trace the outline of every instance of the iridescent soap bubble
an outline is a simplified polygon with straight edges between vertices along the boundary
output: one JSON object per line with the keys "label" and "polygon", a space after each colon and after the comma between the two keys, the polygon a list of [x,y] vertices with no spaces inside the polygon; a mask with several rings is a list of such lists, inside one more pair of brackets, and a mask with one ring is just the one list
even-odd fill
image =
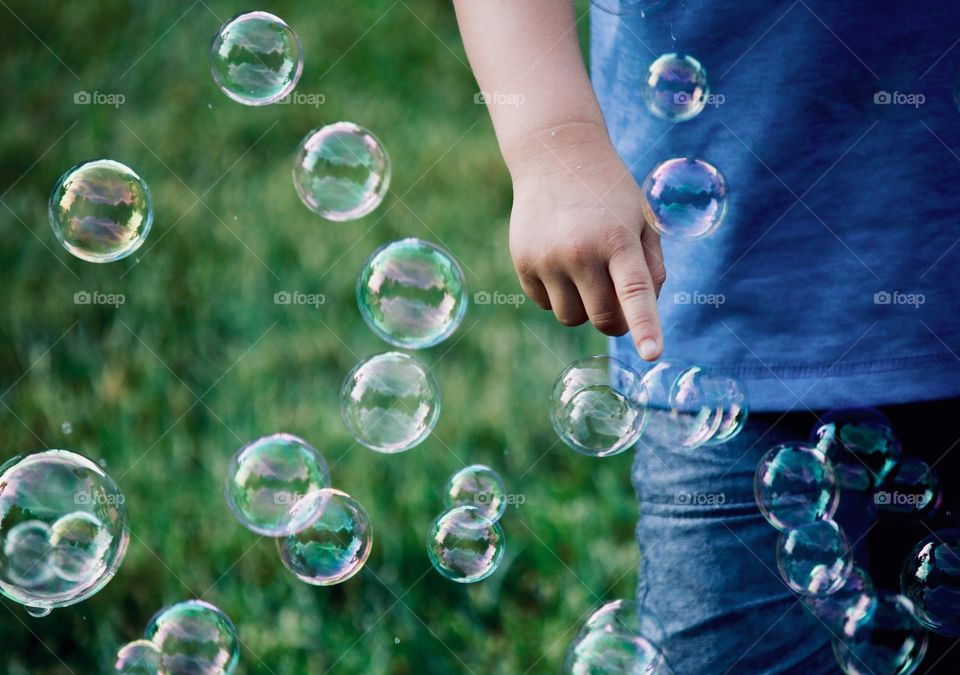
{"label": "iridescent soap bubble", "polygon": [[669,53],[661,56],[652,63],[642,84],[642,97],[649,111],[658,118],[671,122],[680,122],[692,119],[701,113],[705,107],[710,90],[706,71],[698,60],[686,54]]}
{"label": "iridescent soap bubble", "polygon": [[65,249],[78,258],[89,262],[100,263],[112,262],[127,257],[140,248],[150,231],[154,218],[152,197],[149,189],[141,177],[129,167],[110,159],[98,159],[76,165],[63,174],[54,187],[49,203],[49,220],[55,236]]}
{"label": "iridescent soap bubble", "polygon": [[716,431],[704,444],[711,445],[719,445],[732,439],[744,428],[749,412],[749,404],[745,384],[731,377],[719,375],[712,375],[711,379],[718,395],[721,414],[720,423]]}
{"label": "iridescent soap bubble", "polygon": [[925,656],[928,644],[928,636],[912,614],[912,603],[904,596],[880,592],[870,610],[859,620],[848,623],[843,632],[832,639],[833,650],[839,664],[846,675],[909,675],[915,671]]}
{"label": "iridescent soap bubble", "polygon": [[357,219],[369,214],[380,205],[388,191],[391,177],[391,163],[381,141],[368,130],[350,122],[337,122],[312,131],[305,137],[298,148],[293,165],[293,182],[301,201],[312,211],[328,220],[340,222]]}
{"label": "iridescent soap bubble", "polygon": [[571,448],[585,455],[596,457],[607,457],[626,451],[636,443],[642,433],[646,417],[646,397],[639,375],[623,362],[604,354],[580,359],[565,367],[555,382],[549,405],[550,420],[558,436]]}
{"label": "iridescent soap bubble", "polygon": [[810,439],[836,466],[843,487],[864,491],[881,486],[898,465],[902,452],[902,446],[894,434],[888,418],[878,410],[871,408],[834,409],[822,416],[812,430]]}
{"label": "iridescent soap bubble", "polygon": [[[647,434],[656,444],[692,448],[702,444],[716,433],[722,420],[722,412],[719,407],[718,393],[702,375],[701,368],[672,361],[662,360],[649,367],[642,374],[641,382],[647,403]],[[706,391],[697,385],[707,382]]]}
{"label": "iridescent soap bubble", "polygon": [[319,507],[310,509],[318,513],[309,527],[289,537],[276,540],[283,565],[296,575],[300,580],[312,585],[327,586],[343,582],[355,575],[364,565],[372,548],[373,531],[366,511],[353,497],[339,490],[325,489],[314,497]]}
{"label": "iridescent soap bubble", "polygon": [[125,645],[118,651],[114,667],[116,673],[127,675],[166,675],[163,664],[163,655],[159,648],[151,640],[139,639]]}
{"label": "iridescent soap bubble", "polygon": [[876,601],[876,592],[869,574],[860,567],[854,566],[841,588],[831,595],[823,596],[804,596],[803,600],[810,611],[835,635],[841,635],[858,622],[862,621],[874,608]]}
{"label": "iridescent soap bubble", "polygon": [[217,85],[230,99],[246,105],[257,106],[271,104],[290,94],[299,80],[304,65],[299,38],[292,28],[277,16],[263,11],[252,11],[234,17],[221,26],[211,45],[210,54],[212,76]]}
{"label": "iridescent soap bubble", "polygon": [[852,552],[849,542],[840,527],[833,520],[818,520],[780,533],[777,550],[777,564],[782,578],[793,591],[806,595],[826,596],[835,593],[845,584],[852,567]]}
{"label": "iridescent soap bubble", "polygon": [[874,492],[874,502],[883,511],[900,515],[919,517],[930,517],[938,511],[943,497],[942,485],[936,471],[924,461],[914,457],[907,456],[902,459],[894,474],[886,480],[883,488]]}
{"label": "iridescent soap bubble", "polygon": [[406,451],[421,443],[432,431],[438,419],[440,410],[440,393],[438,384],[426,366],[412,356],[398,352],[387,352],[365,359],[348,374],[341,389],[341,416],[347,429],[358,442],[375,451],[390,454]]}
{"label": "iridescent soap bubble", "polygon": [[239,660],[239,639],[235,625],[225,613],[210,603],[200,600],[189,600],[172,605],[160,611],[152,618],[145,631],[146,638],[154,643],[161,650],[164,669],[171,673],[188,673],[192,675],[231,675]]}
{"label": "iridescent soap bubble", "polygon": [[485,579],[495,571],[503,558],[505,547],[504,533],[499,523],[474,506],[460,506],[443,513],[434,522],[430,530],[427,541],[428,555],[435,569],[446,578],[459,583],[471,583]]}
{"label": "iridescent soap bubble", "polygon": [[906,557],[901,572],[901,591],[912,602],[915,616],[928,629],[939,634],[953,637],[960,636],[960,529],[949,529],[931,534],[919,542]]}
{"label": "iridescent soap bubble", "polygon": [[475,464],[463,468],[451,476],[445,488],[445,505],[449,510],[459,506],[470,505],[478,508],[488,517],[498,521],[503,515],[507,506],[507,497],[506,490],[502,477],[493,469],[485,465]]}
{"label": "iridescent soap bubble", "polygon": [[693,239],[705,237],[715,232],[725,218],[728,208],[728,191],[725,178],[714,166],[700,159],[689,157],[681,157],[667,160],[657,165],[648,175],[642,185],[644,196],[643,209],[646,222],[662,235],[680,239]]}
{"label": "iridescent soap bubble", "polygon": [[383,340],[395,346],[408,349],[420,349],[434,346],[451,336],[462,322],[467,306],[467,298],[462,270],[454,258],[445,250],[429,242],[414,238],[406,238],[378,248],[365,263],[358,280],[356,292],[358,305],[364,321]]}
{"label": "iridescent soap bubble", "polygon": [[95,594],[114,576],[125,555],[129,537],[123,496],[116,484],[99,465],[78,454],[63,450],[46,450],[12,459],[0,467],[0,592],[39,615],[48,614],[50,609],[75,604]]}
{"label": "iridescent soap bubble", "polygon": [[306,527],[316,514],[306,504],[316,504],[314,497],[319,491],[330,486],[328,467],[320,453],[304,440],[289,434],[279,433],[257,439],[243,446],[232,456],[226,472],[224,491],[227,502],[234,514],[245,527],[261,535],[276,537],[288,536]]}
{"label": "iridescent soap bubble", "polygon": [[618,675],[625,673],[636,674],[654,674],[670,672],[663,653],[657,644],[663,641],[663,628],[648,613],[642,612],[634,600],[615,600],[600,607],[586,621],[569,647],[563,666],[563,672],[572,675],[597,675],[601,674]]}
{"label": "iridescent soap bubble", "polygon": [[766,453],[759,463],[754,477],[754,493],[759,510],[769,523],[780,530],[798,527],[816,521],[832,518],[838,506],[840,493],[837,478],[831,462],[817,449],[797,444],[776,445]]}

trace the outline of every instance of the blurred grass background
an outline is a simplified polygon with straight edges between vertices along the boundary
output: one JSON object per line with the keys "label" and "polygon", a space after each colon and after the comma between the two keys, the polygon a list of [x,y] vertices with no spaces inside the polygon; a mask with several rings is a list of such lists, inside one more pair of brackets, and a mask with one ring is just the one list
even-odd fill
{"label": "blurred grass background", "polygon": [[[0,671],[9,675],[107,672],[119,645],[138,637],[157,608],[198,596],[223,608],[240,628],[242,673],[555,673],[580,619],[601,600],[632,595],[638,554],[632,538],[636,509],[629,481],[630,455],[592,462],[557,443],[544,410],[552,381],[566,362],[606,347],[590,329],[565,330],[534,306],[473,306],[453,339],[419,355],[433,367],[443,390],[443,412],[435,432],[423,445],[401,456],[381,456],[354,444],[339,420],[338,392],[343,376],[361,358],[388,348],[363,325],[353,297],[360,264],[376,246],[404,235],[425,238],[448,247],[464,266],[470,291],[520,293],[506,246],[511,187],[463,51],[450,0],[331,0],[325,3],[271,2],[256,6],[226,1],[61,3],[50,0],[0,2],[3,98],[0,104],[0,304],[0,460],[43,447],[69,448],[103,461],[126,495],[132,536],[128,556],[114,580],[94,598],[36,620],[8,599],[0,599]],[[364,572],[343,585],[324,589],[301,584],[280,565],[273,542],[249,533],[232,518],[222,496],[222,474],[230,455],[245,441],[275,431],[295,432],[319,447],[332,465],[333,482],[366,505],[375,528],[374,550]],[[46,203],[54,182],[69,166],[94,157],[110,157],[136,168],[152,188],[157,216],[152,234],[135,257],[109,265],[84,264],[60,249],[47,223]],[[394,174],[391,195],[374,214],[356,222],[326,223],[300,204],[289,177],[293,152],[307,130],[342,119],[373,129],[392,155]],[[431,569],[423,544],[428,526],[441,509],[441,489],[450,473],[473,461],[491,464],[526,502],[504,516],[508,555],[494,577],[467,588],[445,580]],[[301,36],[306,64],[297,92],[324,95],[324,105],[240,106],[219,93],[209,74],[208,45],[221,22],[250,8],[271,10],[287,20]],[[283,290],[325,294],[321,308],[274,305],[274,293]],[[120,308],[73,304],[76,291],[124,294]],[[76,91],[124,95],[120,107],[74,104]]]}

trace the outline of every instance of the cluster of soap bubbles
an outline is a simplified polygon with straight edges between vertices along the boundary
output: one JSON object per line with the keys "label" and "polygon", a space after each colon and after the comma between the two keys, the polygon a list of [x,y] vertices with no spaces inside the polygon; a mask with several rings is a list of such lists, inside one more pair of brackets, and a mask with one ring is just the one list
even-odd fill
{"label": "cluster of soap bubbles", "polygon": [[613,675],[628,674],[663,675],[672,671],[660,646],[663,642],[663,630],[659,623],[632,600],[615,600],[601,606],[589,616],[569,647],[563,665],[563,672],[568,675]]}
{"label": "cluster of soap bubbles", "polygon": [[496,570],[503,558],[505,549],[504,533],[499,522],[506,509],[508,497],[503,480],[497,472],[488,466],[476,464],[465,467],[451,476],[446,485],[444,497],[446,510],[434,520],[427,537],[428,556],[435,569],[446,578],[459,583],[473,583],[487,578]]}
{"label": "cluster of soap bubbles", "polygon": [[255,533],[275,538],[282,564],[300,580],[313,585],[326,586],[343,582],[358,573],[365,563],[372,548],[372,528],[367,513],[360,503],[346,493],[331,487],[327,464],[319,452],[304,440],[289,434],[276,434],[257,439],[245,445],[234,454],[227,468],[224,491],[228,505],[241,524]]}
{"label": "cluster of soap bubbles", "polygon": [[913,548],[902,567],[900,594],[876,590],[867,572],[854,565],[852,546],[834,518],[843,489],[871,492],[879,509],[902,516],[929,517],[941,503],[940,483],[929,467],[921,460],[903,456],[902,447],[886,417],[875,409],[846,409],[827,412],[812,429],[809,443],[794,443],[775,446],[764,455],[756,470],[754,488],[759,510],[769,523],[781,531],[777,547],[777,566],[785,584],[804,599],[806,606],[833,633],[833,651],[842,670],[849,675],[888,673],[907,675],[915,671],[923,659],[929,640],[924,629],[950,636],[960,636],[960,530],[948,530],[932,533]]}
{"label": "cluster of soap bubbles", "polygon": [[145,631],[145,638],[130,642],[118,649],[113,671],[127,675],[177,675],[181,674],[200,675],[232,675],[239,661],[240,644],[236,627],[225,613],[210,603],[200,600],[189,600],[172,605],[161,610],[151,619]]}
{"label": "cluster of soap bubbles", "polygon": [[[725,177],[716,167],[700,158],[688,156],[670,158],[657,164],[648,174],[642,184],[645,221],[661,235],[681,239],[699,239],[713,234],[725,219],[728,209],[728,189]],[[698,116],[706,106],[711,92],[706,70],[697,59],[687,54],[667,53],[655,59],[648,68],[645,79],[641,84],[641,93],[647,109],[654,117],[673,123],[688,121]],[[619,5],[638,4],[619,0]]]}
{"label": "cluster of soap bubbles", "polygon": [[736,436],[744,426],[748,413],[748,404],[745,386],[734,378],[710,372],[701,367],[661,361],[651,366],[641,375],[626,364],[611,356],[597,355],[583,358],[567,366],[556,379],[549,404],[550,420],[558,436],[570,447],[580,453],[595,457],[606,457],[622,453],[632,447],[645,433],[658,443],[687,448],[726,442]]}
{"label": "cluster of soap bubbles", "polygon": [[47,615],[54,608],[72,605],[91,597],[112,579],[125,556],[129,535],[124,497],[111,477],[96,463],[74,452],[52,449],[12,458],[0,467],[0,593],[25,606],[30,614],[38,617]]}
{"label": "cluster of soap bubbles", "polygon": [[[452,335],[464,319],[467,303],[463,272],[454,258],[440,246],[414,238],[406,238],[378,248],[366,261],[357,280],[356,295],[361,317],[376,335],[393,346],[405,349],[422,349],[437,345]],[[440,411],[440,389],[429,368],[413,355],[392,351],[366,358],[349,372],[341,388],[341,417],[347,429],[357,442],[377,452],[393,454],[409,450],[424,441],[436,425]]]}

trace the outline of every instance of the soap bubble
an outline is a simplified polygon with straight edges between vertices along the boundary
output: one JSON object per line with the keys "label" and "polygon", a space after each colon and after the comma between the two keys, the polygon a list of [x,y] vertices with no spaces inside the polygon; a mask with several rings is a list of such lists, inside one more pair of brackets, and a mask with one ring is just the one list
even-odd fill
{"label": "soap bubble", "polygon": [[449,510],[459,506],[469,505],[477,507],[488,517],[494,520],[499,520],[503,515],[507,506],[507,499],[506,490],[502,477],[493,469],[485,465],[475,464],[466,467],[453,474],[448,481],[445,490],[445,505]]}
{"label": "soap bubble", "polygon": [[189,673],[193,675],[228,675],[233,672],[239,660],[239,640],[236,628],[228,616],[215,606],[202,600],[189,600],[172,605],[158,612],[151,620],[145,632],[146,638],[154,643],[161,651],[164,669],[172,673]]}
{"label": "soap bubble", "polygon": [[941,635],[960,636],[960,529],[949,529],[931,534],[919,542],[906,558],[901,573],[901,591],[912,603],[915,616],[926,628]]}
{"label": "soap bubble", "polygon": [[670,672],[663,654],[657,644],[663,640],[663,629],[650,615],[641,612],[636,602],[631,600],[615,600],[602,606],[587,619],[568,650],[563,666],[563,672],[572,675],[660,674]]}
{"label": "soap bubble", "polygon": [[917,517],[930,517],[938,511],[943,497],[942,486],[936,471],[920,459],[908,456],[903,458],[892,477],[887,480],[883,489],[874,492],[874,501],[880,509],[886,512]]}
{"label": "soap bubble", "polygon": [[408,349],[420,349],[433,346],[448,338],[459,327],[468,305],[463,272],[454,258],[445,250],[429,242],[414,238],[406,238],[378,248],[365,263],[358,280],[356,292],[358,305],[364,321],[383,340],[395,346]]}
{"label": "soap bubble", "polygon": [[432,431],[438,419],[440,410],[440,392],[437,382],[427,368],[414,357],[398,352],[387,352],[365,359],[348,374],[341,389],[341,416],[346,427],[358,442],[375,451],[390,454],[406,451],[422,442]]}
{"label": "soap bubble", "polygon": [[[671,361],[662,360],[649,367],[642,375],[641,381],[647,404],[647,433],[657,444],[668,446],[695,447],[703,443],[717,431],[722,420],[722,413],[719,409],[718,392],[701,376],[699,368]],[[707,390],[698,389],[698,383],[707,382]]]}
{"label": "soap bubble", "polygon": [[112,262],[127,257],[140,248],[150,231],[153,221],[153,203],[149,188],[140,176],[129,167],[110,159],[99,159],[76,165],[63,174],[54,187],[49,203],[49,220],[55,236],[65,249],[78,258],[89,262],[100,263]]}
{"label": "soap bubble", "polygon": [[708,445],[717,445],[727,442],[740,433],[746,422],[749,411],[748,399],[745,385],[732,377],[712,375],[711,379],[718,395],[720,414],[720,422],[716,431],[710,438],[704,442]]}
{"label": "soap bubble", "polygon": [[371,551],[373,534],[368,515],[362,506],[348,494],[334,489],[325,489],[313,497],[319,507],[310,509],[319,513],[309,527],[289,537],[276,540],[283,564],[301,580],[312,585],[327,586],[343,582],[355,575],[364,565]]}
{"label": "soap bubble", "polygon": [[299,38],[292,28],[277,16],[263,11],[252,11],[237,16],[223,24],[214,39],[210,50],[211,70],[213,78],[217,85],[230,99],[249,106],[261,106],[276,102],[292,92],[302,74],[303,60]]}
{"label": "soap bubble", "polygon": [[118,651],[114,668],[116,673],[127,675],[165,675],[162,652],[152,641],[141,639],[126,644]]}
{"label": "soap bubble", "polygon": [[804,596],[803,600],[810,611],[835,635],[841,635],[872,612],[876,598],[876,592],[869,574],[860,567],[854,566],[841,588],[829,596]]}
{"label": "soap bubble", "polygon": [[800,594],[821,596],[833,594],[844,585],[852,567],[852,551],[846,536],[833,520],[818,520],[780,533],[777,551],[777,564],[782,578],[792,590]]}
{"label": "soap bubble", "polygon": [[101,589],[115,574],[126,553],[129,536],[123,497],[116,484],[97,464],[78,454],[63,450],[46,450],[11,459],[0,468],[0,593],[40,613],[48,613],[51,608],[72,605],[88,598]]}
{"label": "soap bubble", "polygon": [[902,452],[902,446],[893,433],[889,420],[878,410],[870,408],[832,410],[825,414],[813,428],[810,439],[838,468],[838,474],[843,487],[864,491],[881,485],[898,465]]}
{"label": "soap bubble", "polygon": [[306,527],[315,515],[305,504],[315,504],[313,498],[319,490],[330,486],[328,467],[320,453],[305,441],[291,434],[279,433],[257,439],[245,445],[234,454],[227,468],[224,489],[227,502],[236,517],[245,527],[261,535],[276,537],[288,536]]}
{"label": "soap bubble", "polygon": [[846,675],[875,675],[886,674],[909,675],[915,671],[925,656],[929,638],[912,614],[912,603],[904,596],[885,593],[880,593],[870,610],[860,621],[850,622],[841,635],[833,637],[833,650],[839,664]]}
{"label": "soap bubble", "polygon": [[646,78],[642,84],[642,97],[649,111],[658,118],[671,122],[680,122],[692,119],[701,113],[705,107],[710,90],[706,71],[698,60],[686,54],[668,53],[657,58],[649,67]]}
{"label": "soap bubble", "polygon": [[569,447],[585,455],[596,457],[606,457],[624,452],[634,445],[641,435],[646,417],[646,396],[638,374],[623,362],[605,355],[584,357],[572,363],[562,371],[555,382],[549,405],[550,420],[556,433]]}
{"label": "soap bubble", "polygon": [[337,122],[312,131],[305,137],[298,148],[293,165],[293,182],[301,201],[312,211],[330,221],[348,221],[366,216],[379,206],[388,192],[391,175],[391,166],[389,158],[379,139],[366,129],[350,122]]}
{"label": "soap bubble", "polygon": [[725,178],[714,166],[700,159],[688,157],[681,157],[667,160],[657,165],[648,175],[642,185],[644,196],[643,208],[646,221],[661,235],[681,239],[695,239],[710,235],[720,226],[728,211],[728,191]]}
{"label": "soap bubble", "polygon": [[764,455],[757,467],[754,482],[754,493],[759,510],[769,523],[780,530],[798,527],[815,521],[833,518],[839,503],[839,487],[832,463],[817,449],[802,445],[785,444],[774,446]]}
{"label": "soap bubble", "polygon": [[498,522],[487,517],[483,511],[473,506],[460,506],[443,513],[434,522],[429,533],[427,545],[429,558],[435,569],[446,578],[459,583],[472,583],[486,578],[494,572],[503,558],[505,547],[503,530]]}

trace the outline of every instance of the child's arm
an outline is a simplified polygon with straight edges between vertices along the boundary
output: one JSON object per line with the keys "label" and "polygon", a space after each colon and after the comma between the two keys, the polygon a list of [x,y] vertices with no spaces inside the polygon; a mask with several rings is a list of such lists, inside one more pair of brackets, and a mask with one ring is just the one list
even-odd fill
{"label": "child's arm", "polygon": [[665,278],[659,239],[642,218],[642,192],[613,148],[597,101],[590,84],[579,47],[572,0],[454,0],[463,38],[475,75],[486,96],[499,144],[514,183],[514,202],[510,226],[510,250],[523,288],[543,309],[552,309],[563,325],[579,325],[589,319],[601,332],[619,336],[629,329],[642,357],[652,361],[662,352],[662,335],[656,310],[656,297]]}

